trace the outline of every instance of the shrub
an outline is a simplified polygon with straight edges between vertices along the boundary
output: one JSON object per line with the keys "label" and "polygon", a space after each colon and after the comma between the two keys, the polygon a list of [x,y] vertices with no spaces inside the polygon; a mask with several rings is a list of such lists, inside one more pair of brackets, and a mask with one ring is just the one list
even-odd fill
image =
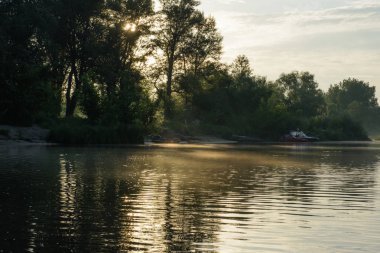
{"label": "shrub", "polygon": [[321,140],[342,141],[365,141],[369,140],[367,133],[361,125],[350,117],[346,115],[341,116],[329,117],[319,117],[312,119],[309,123],[308,130],[313,134],[317,135]]}
{"label": "shrub", "polygon": [[138,126],[121,124],[123,125],[112,126],[92,125],[87,120],[73,119],[60,120],[56,125],[52,127],[50,132],[49,141],[55,142],[67,145],[76,145],[99,144],[134,144],[143,143],[143,132]]}

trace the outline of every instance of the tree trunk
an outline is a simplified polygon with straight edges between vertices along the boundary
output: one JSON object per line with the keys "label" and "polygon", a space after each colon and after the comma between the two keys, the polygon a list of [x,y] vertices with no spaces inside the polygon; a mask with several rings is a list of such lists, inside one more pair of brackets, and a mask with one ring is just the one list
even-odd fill
{"label": "tree trunk", "polygon": [[66,93],[66,110],[65,114],[66,118],[72,116],[71,111],[72,111],[70,107],[71,107],[71,93],[73,78],[73,72],[71,69],[68,78],[68,83]]}
{"label": "tree trunk", "polygon": [[168,98],[171,98],[172,88],[173,69],[174,67],[174,53],[171,53],[171,54],[168,60],[168,64],[167,81],[166,94]]}
{"label": "tree trunk", "polygon": [[[66,117],[72,117],[74,114],[77,105],[78,95],[79,90],[80,92],[81,86],[81,82],[75,65],[73,65],[68,78],[68,89],[66,93]],[[73,80],[75,85],[73,89]],[[73,90],[72,94],[71,92],[72,88]]]}
{"label": "tree trunk", "polygon": [[169,54],[168,61],[167,81],[166,90],[166,95],[164,103],[165,103],[165,118],[169,118],[171,116],[172,110],[172,103],[171,99],[172,95],[172,82],[173,78],[174,60],[174,51],[175,49],[173,45]]}
{"label": "tree trunk", "polygon": [[75,69],[74,67],[73,72],[75,83],[75,88],[72,94],[71,100],[70,103],[69,112],[69,116],[73,116],[77,105],[78,96],[78,92],[80,92],[81,88],[81,81],[79,77],[78,72],[76,68]]}

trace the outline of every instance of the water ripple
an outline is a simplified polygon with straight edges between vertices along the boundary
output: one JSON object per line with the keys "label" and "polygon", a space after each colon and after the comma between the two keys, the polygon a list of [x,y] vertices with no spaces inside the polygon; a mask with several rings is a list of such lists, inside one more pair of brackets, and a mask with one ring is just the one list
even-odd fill
{"label": "water ripple", "polygon": [[376,147],[327,147],[317,146],[304,148],[282,147],[248,147],[240,148],[224,147],[220,149],[214,146],[205,148],[195,147],[183,148],[137,149],[13,147],[0,147],[0,219],[1,227],[0,252],[17,251],[132,252],[334,252],[376,252],[380,245],[378,228],[380,224],[380,149]]}

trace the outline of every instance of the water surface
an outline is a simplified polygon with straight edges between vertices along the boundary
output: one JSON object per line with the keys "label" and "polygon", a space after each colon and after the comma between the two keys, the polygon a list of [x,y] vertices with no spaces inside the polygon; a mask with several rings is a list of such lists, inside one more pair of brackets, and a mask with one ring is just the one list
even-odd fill
{"label": "water surface", "polygon": [[162,147],[125,148],[121,147],[87,148],[76,148],[29,146],[0,146],[0,252],[41,252],[227,252],[377,252],[380,247],[380,145],[363,143],[338,145],[238,146],[208,145],[200,146],[178,145],[166,145]]}

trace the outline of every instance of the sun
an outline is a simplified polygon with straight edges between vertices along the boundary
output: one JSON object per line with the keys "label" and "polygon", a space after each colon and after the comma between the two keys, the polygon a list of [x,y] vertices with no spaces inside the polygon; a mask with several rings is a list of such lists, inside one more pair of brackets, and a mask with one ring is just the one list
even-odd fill
{"label": "sun", "polygon": [[123,30],[133,32],[135,32],[137,27],[136,24],[130,23],[126,23],[123,28]]}

